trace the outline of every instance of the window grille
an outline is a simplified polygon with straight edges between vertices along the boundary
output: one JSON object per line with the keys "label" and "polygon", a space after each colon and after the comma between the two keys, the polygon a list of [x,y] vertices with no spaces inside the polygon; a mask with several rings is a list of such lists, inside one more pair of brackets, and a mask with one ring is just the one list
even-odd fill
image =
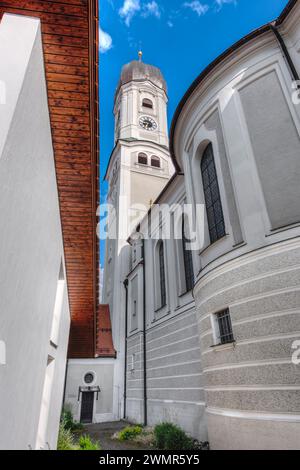
{"label": "window grille", "polygon": [[186,289],[188,293],[194,286],[194,278],[193,261],[192,254],[191,250],[187,248],[187,243],[188,245],[189,241],[186,237],[185,232],[185,222],[183,218],[182,225],[182,241],[183,249],[184,269],[185,273]]}
{"label": "window grille", "polygon": [[163,242],[160,242],[159,251],[159,263],[160,283],[160,292],[161,308],[165,306],[166,304],[166,285],[165,272],[164,251],[164,246]]}
{"label": "window grille", "polygon": [[203,187],[206,206],[208,225],[211,243],[213,243],[226,235],[224,218],[220,194],[217,175],[214,158],[212,144],[209,144],[203,155],[201,163],[201,170],[203,183]]}
{"label": "window grille", "polygon": [[216,314],[218,325],[219,331],[219,335],[220,343],[223,344],[231,343],[235,340],[234,339],[231,320],[229,309],[227,309],[223,311]]}

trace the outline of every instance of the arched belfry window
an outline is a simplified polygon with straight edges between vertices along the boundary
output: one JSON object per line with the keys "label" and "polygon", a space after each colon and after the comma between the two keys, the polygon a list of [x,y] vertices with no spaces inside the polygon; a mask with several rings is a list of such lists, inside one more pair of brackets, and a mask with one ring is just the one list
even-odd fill
{"label": "arched belfry window", "polygon": [[166,282],[165,271],[164,250],[164,245],[163,241],[160,241],[159,244],[158,252],[159,270],[159,275],[160,295],[160,306],[161,308],[165,306],[166,304]]}
{"label": "arched belfry window", "polygon": [[140,164],[147,165],[148,163],[148,158],[146,154],[144,153],[139,153],[138,156],[138,163]]}
{"label": "arched belfry window", "polygon": [[144,108],[153,109],[153,103],[150,99],[146,98],[144,98],[142,102],[142,105]]}
{"label": "arched belfry window", "polygon": [[193,263],[192,252],[187,245],[190,241],[188,238],[186,233],[185,222],[184,218],[183,217],[182,224],[182,242],[183,254],[184,270],[186,286],[186,291],[189,292],[194,286],[194,276]]}
{"label": "arched belfry window", "polygon": [[212,144],[209,144],[204,152],[201,162],[201,170],[203,183],[203,187],[206,207],[209,231],[211,243],[213,243],[226,235],[223,211],[218,181],[214,157]]}
{"label": "arched belfry window", "polygon": [[161,165],[159,157],[155,156],[152,156],[151,159],[151,166],[156,168],[160,168]]}

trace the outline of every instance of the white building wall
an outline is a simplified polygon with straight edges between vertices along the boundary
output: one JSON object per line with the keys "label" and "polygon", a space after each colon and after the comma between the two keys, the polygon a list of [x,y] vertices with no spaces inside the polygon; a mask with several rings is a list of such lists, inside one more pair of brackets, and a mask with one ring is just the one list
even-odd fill
{"label": "white building wall", "polygon": [[[200,168],[201,158],[208,143],[212,142],[227,235],[211,245],[209,238],[207,222],[205,218],[205,241],[198,257],[199,272],[194,290],[199,330],[206,399],[209,438],[212,449],[299,449],[299,394],[300,384],[299,367],[292,363],[293,344],[300,336],[298,295],[299,287],[299,231],[300,213],[298,201],[299,197],[300,107],[292,102],[293,78],[274,34],[270,31],[246,44],[215,69],[212,75],[202,82],[186,103],[178,123],[175,139],[176,154],[184,171],[188,200],[192,205],[204,203],[203,186]],[[216,339],[215,314],[229,307],[235,342],[227,345],[218,346]],[[299,33],[299,21],[297,33],[294,27],[290,39],[287,24],[285,28],[285,38],[297,64],[299,60],[292,48]],[[232,200],[229,196],[229,182],[223,165],[227,159],[237,211],[233,218]],[[211,121],[217,112],[221,123],[221,132]],[[236,236],[239,220],[242,237],[237,244]],[[299,3],[291,16],[300,18]]]}
{"label": "white building wall", "polygon": [[68,360],[67,377],[65,395],[65,407],[71,411],[75,420],[80,423],[82,397],[79,388],[88,386],[84,380],[85,374],[90,373],[94,374],[94,381],[89,385],[100,388],[99,394],[94,393],[93,419],[93,423],[107,422],[115,420],[116,416],[113,412],[113,386],[115,359],[98,358],[100,359],[72,359]]}
{"label": "white building wall", "polygon": [[[66,288],[60,316],[57,345],[50,344],[56,294],[61,264],[63,260],[63,247],[57,190],[44,71],[40,24],[38,20],[14,15],[4,15],[0,27],[0,78],[4,82],[6,91],[5,102],[0,104],[0,217],[1,222],[0,247],[0,335],[6,346],[6,365],[0,365],[0,419],[3,431],[0,436],[0,449],[55,448],[63,395],[64,378],[70,318]],[[50,387],[47,393],[43,393],[48,357],[53,358],[53,372]],[[46,412],[41,417],[42,403],[47,398]],[[41,432],[38,437],[38,427],[41,420]]]}
{"label": "white building wall", "polygon": [[[158,285],[159,279],[159,271],[156,266],[157,260],[156,245],[158,241],[159,213],[153,210],[152,215],[153,239],[145,239],[144,258],[141,265],[142,253],[138,248],[141,241],[133,242],[132,251],[136,249],[137,259],[128,278],[129,282],[127,358],[127,378],[126,417],[136,423],[144,421],[144,382],[143,295],[146,295],[146,359],[148,424],[153,426],[161,422],[173,422],[181,427],[192,436],[202,441],[207,441],[207,430],[205,412],[205,401],[202,368],[194,299],[192,293],[183,288],[184,266],[179,252],[180,248],[175,239],[165,240],[165,262],[167,303],[162,309],[158,307],[159,301]],[[159,203],[171,206],[185,204],[184,180],[178,176],[161,199]],[[138,321],[133,323],[139,327],[131,329],[133,312],[132,300],[136,298],[135,280],[138,279]],[[140,229],[140,236],[147,232],[147,218],[143,218]],[[145,266],[145,293],[143,293],[143,270]],[[161,220],[163,228],[168,222],[163,216]]]}

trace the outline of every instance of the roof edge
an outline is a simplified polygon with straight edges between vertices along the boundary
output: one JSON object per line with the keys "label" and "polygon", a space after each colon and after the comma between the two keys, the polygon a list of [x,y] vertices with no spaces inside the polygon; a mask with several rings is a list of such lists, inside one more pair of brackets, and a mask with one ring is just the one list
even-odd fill
{"label": "roof edge", "polygon": [[290,0],[276,21],[276,26],[280,26],[285,20],[289,15],[292,10],[296,4],[297,4],[298,0]]}

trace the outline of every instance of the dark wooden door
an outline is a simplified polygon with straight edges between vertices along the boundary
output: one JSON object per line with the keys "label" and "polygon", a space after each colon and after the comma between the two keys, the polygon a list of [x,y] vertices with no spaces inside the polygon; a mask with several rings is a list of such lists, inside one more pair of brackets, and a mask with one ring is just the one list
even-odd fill
{"label": "dark wooden door", "polygon": [[80,422],[85,424],[92,423],[93,419],[93,415],[94,397],[94,392],[83,392],[82,394],[81,411]]}

